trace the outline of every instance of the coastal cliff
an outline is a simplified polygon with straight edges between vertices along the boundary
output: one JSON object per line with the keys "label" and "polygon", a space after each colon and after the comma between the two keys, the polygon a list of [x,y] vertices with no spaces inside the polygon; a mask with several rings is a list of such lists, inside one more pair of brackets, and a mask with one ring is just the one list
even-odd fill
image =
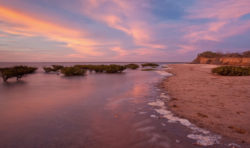
{"label": "coastal cliff", "polygon": [[243,58],[245,57],[241,58],[227,57],[223,57],[219,59],[221,64],[228,65],[239,65],[246,66],[250,66],[250,58]]}
{"label": "coastal cliff", "polygon": [[228,65],[245,66],[250,66],[250,57],[249,55],[250,51],[248,51],[241,54],[237,53],[223,54],[220,53],[206,52],[199,54],[198,55],[196,59],[191,63],[195,64],[211,64]]}

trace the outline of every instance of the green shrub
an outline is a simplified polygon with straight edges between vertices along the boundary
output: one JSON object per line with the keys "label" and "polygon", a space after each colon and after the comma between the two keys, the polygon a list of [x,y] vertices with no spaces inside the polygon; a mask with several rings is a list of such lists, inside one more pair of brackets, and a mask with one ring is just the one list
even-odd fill
{"label": "green shrub", "polygon": [[105,72],[104,71],[105,69],[105,65],[75,65],[75,67],[76,67],[87,70],[92,71],[90,72],[95,71],[97,73]]}
{"label": "green shrub", "polygon": [[77,67],[87,70],[91,70],[91,71],[95,68],[93,67],[97,65],[75,65],[75,67]]}
{"label": "green shrub", "polygon": [[52,67],[43,67],[43,68],[46,73],[53,72],[57,72],[63,68],[65,66],[57,65],[52,65]]}
{"label": "green shrub", "polygon": [[94,70],[96,73],[100,73],[105,72],[105,70],[107,66],[105,65],[93,65],[90,69]]}
{"label": "green shrub", "polygon": [[145,66],[152,67],[158,67],[159,65],[155,63],[145,63],[140,65],[142,65],[142,67],[147,67]]}
{"label": "green shrub", "polygon": [[13,66],[15,67],[5,68],[1,68],[0,71],[1,76],[4,82],[6,82],[9,78],[16,77],[18,81],[20,79],[24,76],[24,75],[34,73],[37,69],[36,67],[20,66]]}
{"label": "green shrub", "polygon": [[111,73],[119,73],[126,69],[126,67],[124,66],[112,64],[110,65],[78,65],[74,66],[77,67],[81,69],[92,71],[95,71],[97,73],[104,73],[102,72]]}
{"label": "green shrub", "polygon": [[211,51],[206,51],[197,55],[199,56],[197,57],[203,57],[210,58],[214,58],[223,56],[224,55],[220,53],[216,53]]}
{"label": "green shrub", "polygon": [[63,68],[65,67],[61,65],[52,65],[52,66],[54,70],[54,71],[58,71]]}
{"label": "green shrub", "polygon": [[43,67],[44,71],[47,73],[54,71],[53,70],[53,68],[49,67]]}
{"label": "green shrub", "polygon": [[221,53],[209,51],[205,51],[205,52],[198,54],[198,57],[214,58],[227,57],[250,57],[250,51],[246,51],[242,53]]}
{"label": "green shrub", "polygon": [[112,64],[110,65],[105,65],[105,72],[108,73],[120,73],[126,69],[126,67],[124,66]]}
{"label": "green shrub", "polygon": [[125,65],[126,68],[133,69],[134,70],[139,68],[139,65],[135,64],[129,64]]}
{"label": "green shrub", "polygon": [[243,57],[249,57],[250,59],[250,50],[248,51],[246,51],[242,53]]}
{"label": "green shrub", "polygon": [[65,75],[66,76],[80,76],[85,75],[86,71],[86,70],[76,66],[72,66],[74,67],[65,67],[61,69],[61,73]]}
{"label": "green shrub", "polygon": [[244,56],[243,55],[239,53],[227,53],[222,56],[227,57],[236,57],[240,58]]}
{"label": "green shrub", "polygon": [[219,66],[221,67],[214,68],[212,69],[212,73],[216,73],[220,75],[227,76],[249,76],[250,74],[250,67],[246,67],[232,66]]}
{"label": "green shrub", "polygon": [[156,69],[149,68],[147,69],[142,69],[142,71],[154,71]]}

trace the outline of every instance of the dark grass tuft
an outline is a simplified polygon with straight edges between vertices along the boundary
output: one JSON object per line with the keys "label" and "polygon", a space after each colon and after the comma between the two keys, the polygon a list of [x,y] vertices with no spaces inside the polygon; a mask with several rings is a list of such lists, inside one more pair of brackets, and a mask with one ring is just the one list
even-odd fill
{"label": "dark grass tuft", "polygon": [[249,76],[250,74],[250,67],[246,67],[234,66],[219,66],[221,67],[214,68],[212,69],[212,73],[214,73],[225,76]]}
{"label": "dark grass tuft", "polygon": [[155,63],[145,63],[140,65],[142,65],[142,67],[158,67],[159,65]]}
{"label": "dark grass tuft", "polygon": [[65,75],[66,76],[81,76],[85,75],[86,71],[85,69],[80,68],[76,66],[71,66],[73,67],[65,67],[61,69],[61,73]]}
{"label": "dark grass tuft", "polygon": [[58,65],[52,65],[52,67],[43,67],[44,71],[47,73],[53,72],[57,72],[63,68],[64,68],[64,66]]}
{"label": "dark grass tuft", "polygon": [[139,68],[139,65],[137,64],[132,64],[134,63],[125,65],[126,68],[134,70]]}

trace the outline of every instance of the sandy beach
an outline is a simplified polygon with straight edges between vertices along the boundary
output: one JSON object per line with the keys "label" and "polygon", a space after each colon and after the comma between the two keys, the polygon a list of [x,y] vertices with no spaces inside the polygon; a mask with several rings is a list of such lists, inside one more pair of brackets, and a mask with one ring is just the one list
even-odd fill
{"label": "sandy beach", "polygon": [[236,139],[241,142],[250,143],[250,76],[244,76],[240,77],[236,76],[233,77],[229,76],[220,76],[212,74],[211,69],[216,65],[196,64],[176,64],[170,65],[170,72],[175,75],[166,79],[164,83],[164,86],[167,90],[172,98],[168,105],[174,113],[180,116],[188,119],[199,126],[206,128],[212,131],[222,135]]}

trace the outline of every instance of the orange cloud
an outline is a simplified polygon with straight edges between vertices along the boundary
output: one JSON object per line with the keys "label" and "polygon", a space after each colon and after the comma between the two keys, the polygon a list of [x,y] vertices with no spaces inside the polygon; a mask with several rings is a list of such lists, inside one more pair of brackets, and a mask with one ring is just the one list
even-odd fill
{"label": "orange cloud", "polygon": [[[89,16],[94,19],[105,23],[109,26],[113,28],[124,32],[132,37],[136,45],[142,46],[153,49],[158,48],[167,48],[167,46],[160,44],[153,43],[154,38],[153,36],[154,32],[152,29],[151,25],[148,24],[145,19],[138,15],[143,10],[138,10],[138,7],[135,6],[135,1],[113,0],[109,1],[105,0],[101,0],[97,2],[96,0],[90,0],[88,1],[84,1],[84,4],[89,6],[83,8],[83,13]],[[109,2],[109,6],[103,7],[102,7],[105,2]],[[143,12],[144,15],[148,12]]]}
{"label": "orange cloud", "polygon": [[83,54],[90,55],[100,55],[102,54],[93,50],[92,46],[95,46],[97,43],[94,41],[86,38],[87,32],[77,30],[70,28],[57,24],[42,20],[38,18],[32,17],[22,12],[7,8],[7,7],[0,6],[0,20],[4,21],[4,22],[9,24],[1,27],[2,31],[7,33],[25,36],[43,36],[51,40],[66,43],[67,47],[71,48]]}
{"label": "orange cloud", "polygon": [[117,53],[118,56],[116,57],[120,57],[127,56],[128,55],[128,51],[121,48],[121,47],[118,46],[111,49],[111,50]]}

